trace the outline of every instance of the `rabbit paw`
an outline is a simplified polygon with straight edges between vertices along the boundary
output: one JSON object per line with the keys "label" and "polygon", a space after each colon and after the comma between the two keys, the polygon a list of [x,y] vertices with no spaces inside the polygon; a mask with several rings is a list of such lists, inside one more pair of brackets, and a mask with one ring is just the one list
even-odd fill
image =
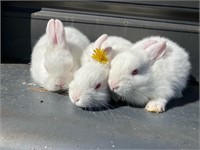
{"label": "rabbit paw", "polygon": [[156,100],[152,100],[154,101],[149,101],[146,106],[145,109],[149,112],[156,113],[160,113],[165,111],[165,103],[161,102],[163,101]]}

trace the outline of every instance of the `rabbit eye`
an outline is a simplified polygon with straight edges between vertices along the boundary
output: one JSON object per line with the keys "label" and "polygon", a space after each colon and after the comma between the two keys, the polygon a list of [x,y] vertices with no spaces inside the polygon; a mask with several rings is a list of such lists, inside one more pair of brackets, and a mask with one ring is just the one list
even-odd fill
{"label": "rabbit eye", "polygon": [[134,75],[138,74],[138,70],[136,69],[134,70],[133,70],[131,74]]}
{"label": "rabbit eye", "polygon": [[99,89],[101,87],[101,83],[100,83],[96,85],[95,90]]}

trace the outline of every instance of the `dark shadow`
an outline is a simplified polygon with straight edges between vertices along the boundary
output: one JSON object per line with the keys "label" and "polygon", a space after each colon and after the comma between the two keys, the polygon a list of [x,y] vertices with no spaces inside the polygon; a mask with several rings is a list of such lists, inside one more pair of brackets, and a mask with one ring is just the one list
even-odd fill
{"label": "dark shadow", "polygon": [[173,99],[167,104],[166,109],[167,110],[171,109],[175,107],[180,107],[186,105],[190,103],[195,103],[193,102],[199,101],[199,84],[195,79],[194,77],[190,76],[188,83],[188,84],[187,88],[183,91],[183,96],[182,98],[174,99]]}
{"label": "dark shadow", "polygon": [[173,99],[167,104],[166,109],[167,110],[171,109],[175,107],[180,107],[186,105],[190,103],[195,103],[193,102],[199,101],[199,87],[189,86],[188,87],[188,88],[184,90],[183,95],[183,97],[178,99]]}
{"label": "dark shadow", "polygon": [[40,10],[42,9],[40,8],[33,8],[26,6],[20,4],[22,3],[18,2],[14,2],[10,1],[9,2],[3,1],[5,2],[1,2],[1,9],[2,7],[1,16],[2,21],[1,28],[1,35],[2,39],[1,60],[2,63],[29,63],[32,50],[31,43],[31,14]]}
{"label": "dark shadow", "polygon": [[189,78],[188,82],[188,86],[199,86],[199,82],[195,79],[196,78],[190,75]]}
{"label": "dark shadow", "polygon": [[[83,108],[81,109],[88,111],[105,111],[111,109],[116,109],[120,107],[130,106],[131,107],[139,108],[143,108],[142,106],[136,105],[132,103],[126,102],[128,101],[123,101],[120,97],[113,93],[112,94],[113,99],[112,97],[111,100],[106,104],[100,105],[95,106],[97,107]],[[114,98],[118,100],[117,101],[115,100],[114,99]]]}
{"label": "dark shadow", "polygon": [[127,106],[128,106],[127,102],[121,102],[123,101],[116,102],[112,100],[110,100],[107,104],[103,104],[106,106],[101,106],[103,105],[95,107],[82,108],[83,110],[90,111],[97,111],[95,112],[100,111],[105,111],[111,109],[116,109],[120,107]]}
{"label": "dark shadow", "polygon": [[68,90],[60,90],[58,91],[53,92],[59,94],[61,95],[68,96]]}
{"label": "dark shadow", "polygon": [[105,111],[111,109],[116,109],[120,107],[131,106],[129,107],[140,108],[144,108],[144,106],[136,105],[135,105],[132,103],[131,103],[124,101],[119,101],[117,102],[113,100],[110,100],[107,104],[103,104],[106,106],[101,106],[86,108],[82,108],[83,110],[90,111],[97,111],[95,112],[100,111]]}

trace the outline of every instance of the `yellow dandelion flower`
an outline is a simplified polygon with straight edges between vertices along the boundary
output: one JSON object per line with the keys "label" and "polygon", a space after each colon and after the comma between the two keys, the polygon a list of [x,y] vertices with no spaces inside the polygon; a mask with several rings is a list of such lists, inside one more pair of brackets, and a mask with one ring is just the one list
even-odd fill
{"label": "yellow dandelion flower", "polygon": [[97,47],[94,51],[93,56],[92,54],[92,58],[99,62],[103,64],[106,64],[109,60],[108,59],[107,52],[106,52],[102,49],[98,49]]}

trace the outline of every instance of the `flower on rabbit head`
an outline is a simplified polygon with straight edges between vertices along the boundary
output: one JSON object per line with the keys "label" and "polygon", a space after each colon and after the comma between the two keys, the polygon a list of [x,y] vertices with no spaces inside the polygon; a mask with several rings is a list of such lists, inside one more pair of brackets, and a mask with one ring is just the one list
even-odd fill
{"label": "flower on rabbit head", "polygon": [[104,51],[104,49],[100,49],[96,48],[94,51],[93,56],[92,54],[92,58],[99,62],[103,64],[107,64],[109,60],[108,57],[107,51]]}

